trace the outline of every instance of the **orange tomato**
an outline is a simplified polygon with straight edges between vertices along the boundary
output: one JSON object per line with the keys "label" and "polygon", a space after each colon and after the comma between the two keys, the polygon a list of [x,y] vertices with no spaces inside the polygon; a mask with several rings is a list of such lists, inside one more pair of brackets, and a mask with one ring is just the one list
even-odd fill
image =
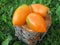
{"label": "orange tomato", "polygon": [[25,4],[21,6],[16,9],[13,16],[12,21],[13,25],[16,26],[20,26],[24,24],[25,24],[27,15],[30,13],[30,9],[28,5]]}
{"label": "orange tomato", "polygon": [[31,4],[31,6],[30,6],[33,12],[37,13],[44,17],[46,16],[48,11],[49,11],[49,8],[41,4]]}
{"label": "orange tomato", "polygon": [[27,24],[30,29],[32,29],[32,31],[37,32],[43,32],[41,33],[46,32],[46,23],[43,17],[35,13],[31,13],[27,16],[26,20]]}

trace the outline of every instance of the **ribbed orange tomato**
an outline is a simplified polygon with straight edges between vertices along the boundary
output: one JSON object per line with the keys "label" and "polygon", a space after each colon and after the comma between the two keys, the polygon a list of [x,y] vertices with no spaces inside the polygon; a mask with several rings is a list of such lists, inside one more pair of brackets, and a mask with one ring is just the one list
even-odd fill
{"label": "ribbed orange tomato", "polygon": [[31,4],[31,6],[30,6],[33,12],[37,13],[44,17],[46,16],[48,11],[49,11],[49,8],[41,4]]}
{"label": "ribbed orange tomato", "polygon": [[42,16],[35,13],[31,13],[27,16],[26,20],[27,24],[30,29],[32,29],[32,31],[37,32],[43,32],[41,33],[46,32],[46,23],[43,17]]}
{"label": "ribbed orange tomato", "polygon": [[13,25],[16,26],[20,26],[24,24],[25,24],[27,15],[30,13],[30,9],[28,5],[25,4],[21,6],[16,9],[13,16],[12,21]]}

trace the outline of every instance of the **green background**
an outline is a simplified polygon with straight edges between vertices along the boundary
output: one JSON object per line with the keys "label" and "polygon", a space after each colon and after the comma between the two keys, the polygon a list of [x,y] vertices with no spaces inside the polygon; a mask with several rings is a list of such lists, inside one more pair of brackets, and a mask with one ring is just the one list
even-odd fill
{"label": "green background", "polygon": [[0,0],[0,45],[26,45],[26,44],[20,41],[19,41],[17,37],[15,37],[14,33],[14,29],[12,25],[12,21],[11,23],[13,13],[17,7],[23,4],[28,4],[29,5],[35,3],[37,3],[45,5],[49,7],[52,13],[51,14],[52,20],[52,24],[48,31],[46,35],[41,42],[36,45],[60,45],[60,0]]}

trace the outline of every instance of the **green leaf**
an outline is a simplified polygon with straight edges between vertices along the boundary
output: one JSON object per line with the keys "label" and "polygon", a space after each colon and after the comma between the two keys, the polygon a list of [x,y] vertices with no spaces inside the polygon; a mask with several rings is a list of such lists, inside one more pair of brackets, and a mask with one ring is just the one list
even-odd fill
{"label": "green leaf", "polygon": [[39,0],[39,3],[42,4],[43,4],[43,1],[45,0]]}
{"label": "green leaf", "polygon": [[13,12],[13,7],[11,7],[9,15],[11,18],[11,16]]}
{"label": "green leaf", "polygon": [[56,11],[57,16],[60,18],[60,7],[59,5]]}
{"label": "green leaf", "polygon": [[52,4],[51,3],[52,0],[48,0],[50,1],[46,0],[48,1],[46,5]]}
{"label": "green leaf", "polygon": [[39,3],[39,0],[33,0],[32,3],[33,4]]}
{"label": "green leaf", "polygon": [[5,22],[7,22],[7,18],[6,15],[2,15],[2,20]]}
{"label": "green leaf", "polygon": [[20,41],[16,41],[16,43],[15,41],[13,45],[20,45]]}
{"label": "green leaf", "polygon": [[0,40],[4,40],[6,38],[5,34],[2,34],[4,33],[0,31]]}
{"label": "green leaf", "polygon": [[6,38],[8,39],[5,39],[2,43],[2,45],[9,45],[9,43],[12,39],[12,36],[10,35]]}

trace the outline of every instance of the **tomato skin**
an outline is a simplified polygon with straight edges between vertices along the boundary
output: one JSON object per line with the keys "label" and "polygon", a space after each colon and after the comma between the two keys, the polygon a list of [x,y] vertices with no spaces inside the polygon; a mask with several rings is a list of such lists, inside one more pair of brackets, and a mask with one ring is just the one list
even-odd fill
{"label": "tomato skin", "polygon": [[13,15],[12,22],[14,26],[21,26],[25,24],[27,15],[30,13],[30,9],[28,5],[24,4],[24,5],[18,7],[15,11]]}
{"label": "tomato skin", "polygon": [[41,4],[31,4],[31,6],[30,6],[33,12],[40,14],[41,16],[46,17],[47,13],[49,10],[49,8]]}
{"label": "tomato skin", "polygon": [[31,13],[27,16],[26,20],[28,27],[34,31],[35,32],[42,32],[40,33],[46,32],[46,23],[43,17],[35,13]]}

